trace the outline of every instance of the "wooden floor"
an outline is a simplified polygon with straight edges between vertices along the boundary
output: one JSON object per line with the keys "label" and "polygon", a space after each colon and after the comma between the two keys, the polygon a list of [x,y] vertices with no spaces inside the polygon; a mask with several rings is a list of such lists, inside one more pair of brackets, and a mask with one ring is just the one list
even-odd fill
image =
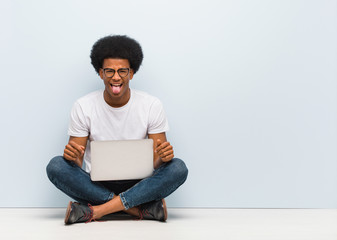
{"label": "wooden floor", "polygon": [[126,239],[155,240],[198,239],[209,240],[213,239],[232,240],[265,240],[272,240],[276,239],[283,240],[295,240],[299,239],[308,240],[337,240],[337,209],[200,209],[170,208],[167,222],[163,223],[157,221],[121,219],[98,222],[75,224],[66,227],[63,223],[65,208],[0,208],[0,239],[34,239],[83,240]]}

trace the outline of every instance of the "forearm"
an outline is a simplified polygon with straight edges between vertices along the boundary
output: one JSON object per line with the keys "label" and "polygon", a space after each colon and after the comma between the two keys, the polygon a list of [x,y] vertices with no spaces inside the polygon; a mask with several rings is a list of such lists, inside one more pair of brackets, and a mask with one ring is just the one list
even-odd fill
{"label": "forearm", "polygon": [[167,140],[166,137],[165,133],[160,133],[156,134],[149,134],[148,137],[152,139],[153,139],[153,152],[154,150],[153,159],[153,163],[154,169],[156,169],[160,167],[163,163],[163,162],[167,162],[171,160],[174,156],[173,152],[173,148]]}
{"label": "forearm", "polygon": [[70,136],[69,141],[64,150],[64,152],[63,156],[66,160],[71,161],[72,161],[78,166],[81,168],[82,166],[84,154],[88,137],[74,137]]}

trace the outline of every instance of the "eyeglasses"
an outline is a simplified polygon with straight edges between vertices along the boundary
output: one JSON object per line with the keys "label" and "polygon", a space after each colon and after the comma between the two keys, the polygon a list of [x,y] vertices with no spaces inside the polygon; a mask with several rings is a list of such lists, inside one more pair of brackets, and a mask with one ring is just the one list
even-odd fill
{"label": "eyeglasses", "polygon": [[[127,76],[128,76],[129,72],[130,72],[130,68],[121,68],[117,70],[118,74],[121,78],[123,78]],[[104,68],[103,71],[106,77],[111,78],[115,75],[116,70],[109,68]]]}

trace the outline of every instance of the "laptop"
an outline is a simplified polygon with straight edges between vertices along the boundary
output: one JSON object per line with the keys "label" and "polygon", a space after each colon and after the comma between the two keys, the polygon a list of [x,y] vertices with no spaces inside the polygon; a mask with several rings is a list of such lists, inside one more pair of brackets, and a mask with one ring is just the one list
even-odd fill
{"label": "laptop", "polygon": [[91,151],[91,181],[104,181],[123,180],[142,179],[151,176],[153,172],[153,139],[142,139],[140,140],[123,140],[101,141],[93,141],[90,143]]}

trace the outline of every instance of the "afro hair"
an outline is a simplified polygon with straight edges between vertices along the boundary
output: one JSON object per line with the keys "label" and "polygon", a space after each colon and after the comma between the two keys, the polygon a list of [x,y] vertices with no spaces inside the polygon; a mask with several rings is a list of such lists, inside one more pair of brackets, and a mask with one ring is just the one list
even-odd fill
{"label": "afro hair", "polygon": [[143,54],[142,49],[139,43],[133,39],[127,36],[123,35],[110,35],[112,36],[107,36],[100,39],[94,44],[92,48],[90,57],[91,59],[91,63],[98,74],[101,67],[102,69],[104,59],[113,58],[128,59],[130,64],[130,68],[136,73],[141,65],[143,58]]}

